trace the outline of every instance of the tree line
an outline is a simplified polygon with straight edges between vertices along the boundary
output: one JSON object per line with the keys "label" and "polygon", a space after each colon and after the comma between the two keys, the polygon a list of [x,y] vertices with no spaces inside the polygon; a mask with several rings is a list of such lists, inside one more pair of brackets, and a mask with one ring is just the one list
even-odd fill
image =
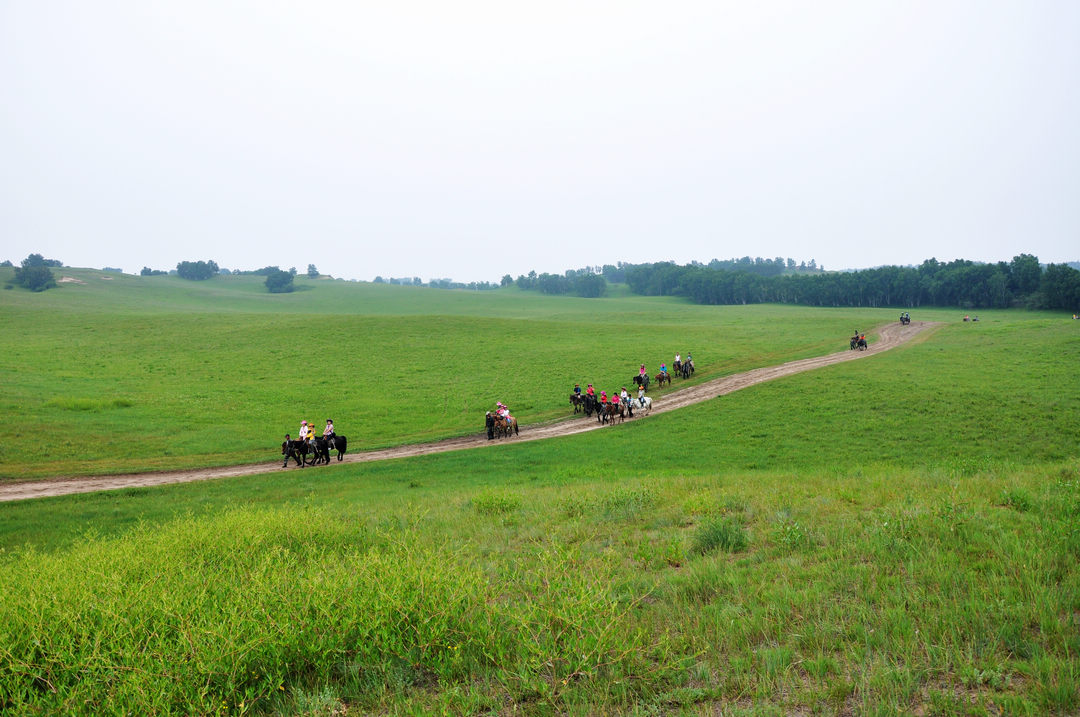
{"label": "tree line", "polygon": [[783,303],[814,306],[885,307],[956,306],[966,308],[1005,308],[1019,306],[1042,309],[1080,310],[1080,272],[1066,264],[1052,264],[1042,267],[1037,257],[1021,253],[1009,262],[983,263],[960,259],[945,264],[932,257],[916,267],[889,266],[848,272],[830,272],[767,274],[727,268],[714,269],[701,264],[679,265],[669,262],[635,265],[626,269],[626,282],[633,293],[644,295],[679,295],[701,304]]}
{"label": "tree line", "polygon": [[[901,307],[944,306],[977,309],[1018,307],[1080,311],[1080,271],[1067,264],[1041,265],[1036,255],[1018,254],[1009,262],[983,263],[960,259],[945,263],[931,257],[918,266],[889,266],[846,272],[827,272],[813,260],[796,263],[792,258],[742,258],[681,265],[670,262],[590,266],[557,274],[530,272],[514,279],[507,273],[498,284],[486,282],[459,283],[446,279],[433,279],[427,286],[418,278],[389,280],[394,283],[443,288],[493,289],[510,285],[551,295],[571,294],[590,298],[604,296],[609,283],[625,283],[633,294],[655,296],[682,296],[701,304],[781,303],[814,306],[859,307]],[[293,292],[296,267],[285,271],[274,265],[253,271],[220,269],[216,261],[178,262],[175,274],[189,280],[206,280],[220,273],[263,275],[270,293]],[[50,268],[62,266],[62,262],[31,253],[15,270],[14,283],[39,292],[57,285]],[[317,279],[320,275],[314,264],[308,264],[307,277]],[[141,273],[146,277],[167,273],[144,267]]]}

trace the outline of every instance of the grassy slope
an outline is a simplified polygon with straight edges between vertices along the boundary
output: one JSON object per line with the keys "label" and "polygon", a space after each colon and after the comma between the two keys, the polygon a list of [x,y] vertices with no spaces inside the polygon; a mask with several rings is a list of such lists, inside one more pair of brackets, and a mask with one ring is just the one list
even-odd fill
{"label": "grassy slope", "polygon": [[257,277],[230,277],[195,283],[169,277],[132,277],[66,269],[60,273],[86,282],[36,294],[18,290],[0,292],[0,316],[6,328],[0,353],[0,413],[12,417],[11,440],[0,445],[0,479],[92,474],[270,461],[285,431],[295,433],[301,418],[321,423],[330,416],[355,450],[431,440],[480,430],[484,411],[498,399],[510,404],[524,425],[567,415],[567,396],[574,382],[591,382],[616,391],[644,360],[652,372],[677,351],[694,353],[699,380],[839,349],[853,326],[869,327],[892,319],[892,311],[809,310],[792,307],[699,307],[668,299],[630,297],[596,300],[541,296],[510,289],[493,292],[439,291],[419,288],[298,279],[301,291],[288,295],[269,295]]}
{"label": "grassy slope", "polygon": [[[1080,705],[1080,598],[1080,389],[1071,377],[1080,349],[1074,325],[1047,316],[1007,313],[984,316],[979,325],[951,324],[928,339],[870,359],[790,377],[643,422],[566,439],[374,464],[0,505],[0,527],[7,550],[0,584],[21,600],[3,599],[0,700],[68,711],[101,712],[133,705],[158,711],[329,711],[343,703],[356,711],[478,711],[516,706],[529,713],[711,710],[966,713],[1075,711]],[[777,307],[728,314],[752,336],[776,332]],[[35,688],[34,678],[61,686],[56,693]],[[15,548],[28,540],[46,554]]]}

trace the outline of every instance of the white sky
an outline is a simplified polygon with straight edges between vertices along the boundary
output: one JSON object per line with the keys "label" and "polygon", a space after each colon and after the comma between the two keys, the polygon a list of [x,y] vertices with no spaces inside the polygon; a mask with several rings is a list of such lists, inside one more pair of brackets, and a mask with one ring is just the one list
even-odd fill
{"label": "white sky", "polygon": [[962,258],[996,262],[1027,251],[1047,263],[1080,259],[1080,3],[1073,0],[707,2],[369,2],[0,0],[0,257],[17,262],[33,251],[75,266],[170,269],[183,260],[215,259],[223,268],[307,267],[345,278],[420,276],[468,281],[610,263],[764,256],[810,260],[834,269]]}

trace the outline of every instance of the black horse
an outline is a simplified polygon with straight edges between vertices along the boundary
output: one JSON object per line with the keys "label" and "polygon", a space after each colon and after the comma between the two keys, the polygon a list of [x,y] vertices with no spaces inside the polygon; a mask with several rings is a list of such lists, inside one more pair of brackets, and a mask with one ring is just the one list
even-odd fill
{"label": "black horse", "polygon": [[328,441],[328,449],[337,451],[337,460],[342,461],[347,449],[347,438],[344,436],[335,434],[330,437]]}
{"label": "black horse", "polygon": [[680,371],[683,379],[687,379],[691,377],[694,371],[693,365],[691,361],[686,361],[681,364]]}
{"label": "black horse", "polygon": [[586,394],[583,403],[584,412],[586,417],[590,417],[597,408],[598,402],[594,394]]}
{"label": "black horse", "polygon": [[282,468],[287,467],[289,459],[292,458],[296,460],[298,466],[303,467],[307,465],[307,457],[310,451],[310,447],[305,441],[299,440],[287,440],[282,443],[282,455],[285,456]]}
{"label": "black horse", "polygon": [[857,349],[861,351],[866,350],[868,346],[866,341],[864,337],[859,336],[857,337],[852,337],[850,341],[850,350],[854,350]]}
{"label": "black horse", "polygon": [[329,451],[329,440],[323,437],[319,436],[312,439],[310,449],[313,454],[311,465],[325,464],[329,464],[330,460]]}
{"label": "black horse", "polygon": [[644,387],[647,391],[650,383],[650,378],[648,374],[640,374],[632,377],[632,380],[637,387]]}

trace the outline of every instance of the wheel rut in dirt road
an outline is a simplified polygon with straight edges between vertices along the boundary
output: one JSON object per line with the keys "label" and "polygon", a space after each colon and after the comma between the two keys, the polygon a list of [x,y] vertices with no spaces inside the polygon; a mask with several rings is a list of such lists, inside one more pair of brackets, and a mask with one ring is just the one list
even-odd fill
{"label": "wheel rut in dirt road", "polygon": [[[907,325],[893,323],[878,329],[878,339],[863,351],[847,351],[788,362],[780,365],[760,368],[711,380],[687,388],[671,391],[655,404],[650,414],[659,414],[685,407],[763,382],[833,364],[875,355],[895,347],[940,324],[914,321]],[[98,491],[150,486],[269,473],[283,470],[276,462],[214,468],[74,478],[64,478],[0,485],[0,501],[12,501]],[[487,440],[485,434],[480,433],[430,443],[400,446],[346,455],[344,462],[366,462],[424,455],[501,444]],[[506,441],[512,443],[572,435],[601,428],[598,422],[578,417],[522,428],[520,435]]]}

